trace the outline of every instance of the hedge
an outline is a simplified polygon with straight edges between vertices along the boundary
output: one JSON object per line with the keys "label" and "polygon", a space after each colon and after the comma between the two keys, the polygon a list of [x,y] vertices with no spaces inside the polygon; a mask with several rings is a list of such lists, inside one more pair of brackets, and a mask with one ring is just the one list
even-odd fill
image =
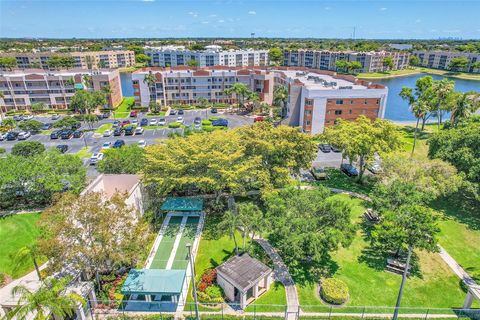
{"label": "hedge", "polygon": [[321,285],[320,292],[321,298],[327,302],[333,304],[340,305],[344,303],[348,300],[349,294],[348,286],[342,281],[338,279],[334,278],[328,278],[321,281]]}
{"label": "hedge", "polygon": [[172,122],[168,124],[168,127],[171,128],[180,128],[181,126],[181,124],[177,122]]}
{"label": "hedge", "polygon": [[2,154],[6,152],[6,149],[4,148],[0,148],[0,154]]}

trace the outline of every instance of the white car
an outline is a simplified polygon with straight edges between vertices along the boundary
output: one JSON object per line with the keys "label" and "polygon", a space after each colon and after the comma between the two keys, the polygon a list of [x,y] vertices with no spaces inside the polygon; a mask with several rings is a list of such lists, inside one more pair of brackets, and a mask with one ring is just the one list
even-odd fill
{"label": "white car", "polygon": [[163,118],[159,120],[158,123],[159,126],[165,126],[166,124],[166,120]]}
{"label": "white car", "polygon": [[140,127],[137,127],[135,130],[135,135],[140,135],[144,133],[144,128]]}
{"label": "white car", "polygon": [[102,144],[101,150],[111,149],[110,148],[112,143],[110,142],[106,142]]}
{"label": "white car", "polygon": [[24,115],[23,118],[25,120],[29,120],[33,119],[33,115]]}
{"label": "white car", "polygon": [[138,124],[138,120],[136,119],[135,119],[131,121],[131,124],[135,126],[139,125]]}
{"label": "white car", "polygon": [[183,116],[179,116],[178,115],[177,120],[176,122],[182,124],[183,124],[184,121]]}
{"label": "white car", "polygon": [[4,141],[6,137],[7,133],[2,134],[1,132],[0,135],[0,141]]}
{"label": "white car", "polygon": [[157,119],[151,119],[150,121],[150,125],[153,126],[157,125]]}
{"label": "white car", "polygon": [[23,131],[19,133],[17,139],[20,140],[25,140],[31,136],[30,132],[27,132]]}
{"label": "white car", "polygon": [[52,120],[58,120],[60,117],[60,115],[58,114],[53,114],[51,117]]}
{"label": "white car", "polygon": [[103,134],[104,137],[109,137],[113,134],[113,130],[109,129],[107,130],[105,130]]}
{"label": "white car", "polygon": [[95,153],[91,156],[90,161],[90,165],[95,165],[97,162],[102,160],[104,156],[103,153]]}
{"label": "white car", "polygon": [[146,141],[145,140],[142,140],[138,141],[137,145],[141,148],[145,148],[146,144]]}

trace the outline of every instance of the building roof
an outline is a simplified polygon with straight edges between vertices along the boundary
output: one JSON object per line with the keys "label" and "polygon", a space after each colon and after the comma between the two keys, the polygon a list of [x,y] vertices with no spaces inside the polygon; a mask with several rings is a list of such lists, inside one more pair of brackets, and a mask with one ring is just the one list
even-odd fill
{"label": "building roof", "polygon": [[246,253],[234,256],[216,268],[218,273],[237,288],[242,291],[246,291],[254,285],[258,283],[259,280],[272,272],[272,269],[267,266],[258,260],[250,256]]}
{"label": "building roof", "polygon": [[124,294],[167,294],[172,295],[181,293],[184,280],[186,274],[185,270],[145,269],[132,269],[129,273],[122,287],[121,292]]}
{"label": "building roof", "polygon": [[348,89],[352,90],[359,89],[367,89],[367,87],[354,82],[343,79],[329,75],[320,73],[313,72],[299,71],[293,70],[283,71],[282,72],[288,77],[294,80],[297,80],[302,83],[305,87],[309,89],[320,90],[337,90]]}
{"label": "building roof", "polygon": [[161,210],[172,211],[203,211],[203,199],[194,197],[168,197],[161,207]]}
{"label": "building roof", "polygon": [[122,193],[126,193],[130,195],[140,182],[140,176],[131,174],[102,174],[86,187],[82,193],[83,194],[87,192],[104,192],[109,199],[117,192]]}

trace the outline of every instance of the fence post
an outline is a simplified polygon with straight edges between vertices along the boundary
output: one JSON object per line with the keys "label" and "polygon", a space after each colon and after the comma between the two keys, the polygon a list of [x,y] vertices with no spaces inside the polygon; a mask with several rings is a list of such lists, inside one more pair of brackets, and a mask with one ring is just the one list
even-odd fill
{"label": "fence post", "polygon": [[427,320],[429,313],[429,308],[428,308],[425,316],[425,320]]}
{"label": "fence post", "polygon": [[256,320],[256,306],[254,303],[254,320]]}
{"label": "fence post", "polygon": [[330,306],[329,313],[329,320],[331,319],[332,308],[334,307]]}
{"label": "fence post", "polygon": [[225,309],[224,303],[222,303],[221,314],[221,319],[223,320],[224,318],[224,307]]}
{"label": "fence post", "polygon": [[364,305],[362,312],[362,319],[364,319],[364,317],[366,308]]}
{"label": "fence post", "polygon": [[160,310],[160,319],[163,320],[162,310],[161,312]]}

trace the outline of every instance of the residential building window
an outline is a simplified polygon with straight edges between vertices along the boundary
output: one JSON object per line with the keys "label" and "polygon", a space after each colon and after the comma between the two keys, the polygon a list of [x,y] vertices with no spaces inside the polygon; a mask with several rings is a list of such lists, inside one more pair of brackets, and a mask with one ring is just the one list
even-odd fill
{"label": "residential building window", "polygon": [[351,108],[349,111],[349,114],[353,114],[351,113],[353,112]]}
{"label": "residential building window", "polygon": [[342,110],[335,110],[335,115],[341,115],[342,114]]}
{"label": "residential building window", "polygon": [[307,126],[311,125],[311,121],[307,120],[306,122],[305,120],[305,123]]}
{"label": "residential building window", "polygon": [[305,115],[311,115],[312,113],[312,111],[310,110],[306,110],[305,113]]}
{"label": "residential building window", "polygon": [[337,106],[338,105],[342,105],[343,104],[343,100],[339,99],[337,100],[336,101]]}
{"label": "residential building window", "polygon": [[352,100],[350,100],[350,104],[353,104],[355,102]]}
{"label": "residential building window", "polygon": [[305,104],[308,105],[313,105],[313,99],[305,99]]}
{"label": "residential building window", "polygon": [[364,101],[365,106],[367,103],[368,105],[368,100],[366,98]]}
{"label": "residential building window", "polygon": [[380,99],[377,99],[376,102],[377,105],[379,105],[380,101]]}

